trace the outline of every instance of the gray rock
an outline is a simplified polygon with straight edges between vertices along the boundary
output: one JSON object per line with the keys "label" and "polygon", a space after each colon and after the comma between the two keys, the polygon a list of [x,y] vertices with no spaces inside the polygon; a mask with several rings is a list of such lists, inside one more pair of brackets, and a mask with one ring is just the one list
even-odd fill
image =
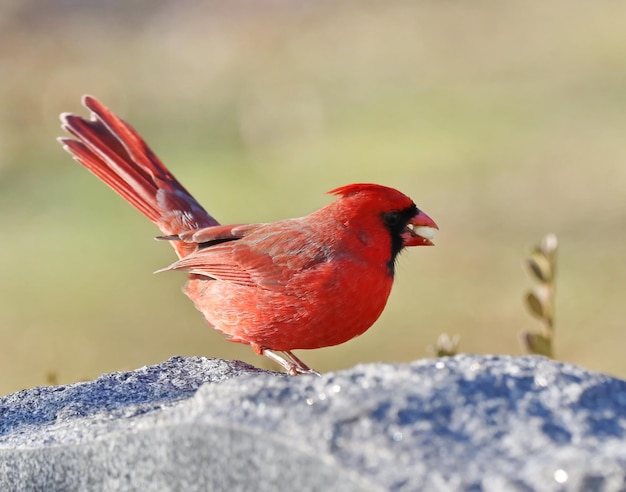
{"label": "gray rock", "polygon": [[0,490],[101,490],[324,491],[562,491],[626,491],[626,381],[537,357],[460,356],[407,364],[371,364],[321,376],[290,377],[257,369],[239,362],[179,357],[128,373],[107,374],[92,382],[22,391],[0,399]]}

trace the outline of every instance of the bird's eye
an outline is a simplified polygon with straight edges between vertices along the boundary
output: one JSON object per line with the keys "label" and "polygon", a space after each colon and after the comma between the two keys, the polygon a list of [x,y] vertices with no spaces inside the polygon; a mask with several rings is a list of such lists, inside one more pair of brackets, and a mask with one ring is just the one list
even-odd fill
{"label": "bird's eye", "polygon": [[390,227],[394,227],[399,225],[402,219],[402,215],[398,212],[389,212],[383,214],[383,221],[384,219],[386,225]]}

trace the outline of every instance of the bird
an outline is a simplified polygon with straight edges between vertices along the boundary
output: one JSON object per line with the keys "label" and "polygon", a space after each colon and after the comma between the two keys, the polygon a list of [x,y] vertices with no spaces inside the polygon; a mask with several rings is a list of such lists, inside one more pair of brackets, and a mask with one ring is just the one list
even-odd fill
{"label": "bird", "polygon": [[82,96],[82,104],[91,114],[89,119],[70,113],[61,113],[61,127],[72,137],[59,137],[58,141],[75,160],[99,178],[157,226],[162,234],[155,239],[170,242],[179,259],[160,271],[185,271],[188,277],[184,291],[210,326],[226,335],[228,340],[249,345],[257,354],[267,356],[291,375],[320,374],[294,355],[293,350],[314,349],[341,344],[367,331],[383,312],[392,287],[398,254],[407,247],[432,245],[438,225],[407,196],[393,188],[371,183],[353,183],[329,191],[335,200],[308,215],[264,223],[222,225],[206,211],[164,165],[133,127],[120,118],[93,96]]}

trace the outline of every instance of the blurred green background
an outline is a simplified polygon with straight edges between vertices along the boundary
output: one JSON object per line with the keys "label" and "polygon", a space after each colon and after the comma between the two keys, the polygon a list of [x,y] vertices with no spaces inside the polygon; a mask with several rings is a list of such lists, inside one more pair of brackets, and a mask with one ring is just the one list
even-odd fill
{"label": "blurred green background", "polygon": [[3,1],[0,11],[0,394],[45,383],[51,372],[63,383],[158,362],[178,353],[235,358],[266,367],[274,367],[243,345],[229,343],[206,324],[181,292],[183,274],[151,274],[175,259],[169,245],[152,241],[157,228],[66,155],[55,141],[60,111],[85,112],[78,102],[82,93],[94,94],[135,126],[188,189],[221,222],[269,221],[307,213],[329,202],[323,192],[349,182],[376,182],[401,189],[438,222],[441,229],[434,248],[415,248],[401,255],[395,287],[383,317],[365,335],[341,346],[298,354],[312,367],[324,372],[370,361],[408,361],[430,355],[427,348],[443,332],[460,335],[463,352],[522,354],[520,331],[541,326],[525,312],[521,296],[532,283],[522,264],[529,248],[547,232],[556,232],[560,241],[556,322],[557,358],[626,377],[626,288],[626,28],[626,3],[603,1],[505,2],[407,1],[372,2],[214,1],[39,1]]}

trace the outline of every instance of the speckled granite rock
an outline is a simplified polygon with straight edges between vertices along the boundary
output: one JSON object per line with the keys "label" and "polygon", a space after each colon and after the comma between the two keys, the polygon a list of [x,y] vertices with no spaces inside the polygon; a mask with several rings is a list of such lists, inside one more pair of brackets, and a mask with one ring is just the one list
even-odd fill
{"label": "speckled granite rock", "polygon": [[327,375],[291,377],[255,369],[242,363],[200,358],[173,358],[161,364],[126,373],[107,374],[92,382],[22,391],[0,399],[0,490],[126,490],[385,491],[448,491],[452,490],[485,491],[626,491],[626,382],[580,368],[535,357],[462,356],[452,358],[420,361],[407,365],[371,364]]}

